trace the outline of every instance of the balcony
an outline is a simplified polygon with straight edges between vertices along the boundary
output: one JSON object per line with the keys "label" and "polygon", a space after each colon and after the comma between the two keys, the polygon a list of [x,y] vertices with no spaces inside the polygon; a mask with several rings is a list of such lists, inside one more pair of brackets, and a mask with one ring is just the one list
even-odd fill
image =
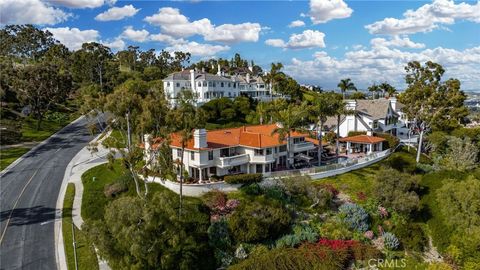
{"label": "balcony", "polygon": [[235,166],[248,163],[249,161],[249,155],[247,154],[240,154],[242,155],[238,155],[227,157],[219,157],[217,160],[217,166],[221,168],[229,168],[227,167]]}
{"label": "balcony", "polygon": [[275,160],[272,155],[255,155],[250,159],[250,163],[258,163],[262,164],[271,163],[275,161]]}
{"label": "balcony", "polygon": [[302,143],[292,144],[292,151],[295,152],[301,152],[310,150],[315,149],[315,147],[313,143],[309,142],[300,142]]}

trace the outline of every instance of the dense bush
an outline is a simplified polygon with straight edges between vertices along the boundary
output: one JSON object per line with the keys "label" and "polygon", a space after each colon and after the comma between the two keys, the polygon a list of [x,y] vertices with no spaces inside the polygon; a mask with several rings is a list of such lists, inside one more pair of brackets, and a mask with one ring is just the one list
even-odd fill
{"label": "dense bush", "polygon": [[349,239],[353,237],[353,235],[351,231],[339,220],[335,219],[330,219],[326,221],[316,225],[317,230],[321,236],[330,239]]}
{"label": "dense bush", "polygon": [[209,240],[209,245],[213,248],[215,257],[218,265],[226,266],[230,264],[232,257],[229,253],[231,247],[231,241],[230,236],[228,230],[228,225],[224,219],[218,221],[211,224],[207,231]]}
{"label": "dense bush", "polygon": [[383,149],[394,148],[398,145],[400,141],[399,140],[397,137],[387,133],[375,133],[374,135],[378,137],[384,138],[386,141],[385,143],[384,141]]}
{"label": "dense bush", "polygon": [[256,201],[248,204],[241,204],[233,213],[228,220],[229,229],[233,237],[237,243],[244,242],[252,242],[276,238],[280,234],[286,231],[288,228],[292,219],[289,211],[283,207],[266,201],[260,203]]}
{"label": "dense bush", "polygon": [[417,168],[416,160],[415,160],[413,156],[407,154],[402,152],[400,152],[387,158],[384,163],[389,167],[390,167],[397,170],[398,171],[412,174],[412,173],[416,172]]}
{"label": "dense bush", "polygon": [[286,235],[282,237],[276,241],[276,246],[277,248],[288,247],[295,247],[299,245],[301,243],[305,241],[312,243],[317,241],[318,237],[318,233],[313,230],[310,226],[303,224],[299,224],[301,225],[295,225],[293,229],[293,234]]}
{"label": "dense bush", "polygon": [[239,174],[237,175],[229,175],[224,177],[225,182],[229,183],[230,184],[242,184],[246,185],[261,182],[262,180],[262,174]]}
{"label": "dense bush", "polygon": [[399,248],[400,244],[400,243],[398,239],[394,234],[389,232],[385,232],[382,236],[382,237],[384,241],[385,248],[389,249],[390,250],[395,250]]}
{"label": "dense bush", "polygon": [[273,249],[267,252],[251,256],[237,264],[232,266],[228,269],[235,270],[263,270],[267,269],[284,270],[289,270],[293,269],[298,270],[309,270],[313,269],[320,270],[339,270],[344,268],[348,260],[348,252],[343,250],[333,250],[324,246],[313,244],[309,244],[296,248],[283,248]]}
{"label": "dense bush", "polygon": [[339,211],[345,223],[352,229],[356,230],[360,232],[366,232],[369,228],[369,216],[367,212],[360,206],[356,204],[352,203],[346,203],[339,207]]}
{"label": "dense bush", "polygon": [[348,137],[360,135],[365,135],[368,133],[365,131],[349,131],[348,133]]}
{"label": "dense bush", "polygon": [[428,242],[427,236],[424,231],[420,224],[416,223],[407,222],[407,223],[401,226],[397,226],[393,229],[393,233],[398,237],[402,245],[406,249],[421,252],[423,252]]}
{"label": "dense bush", "polygon": [[115,197],[123,192],[127,191],[128,189],[127,185],[125,183],[119,182],[113,182],[115,183],[107,184],[104,189],[104,193],[106,197],[111,198]]}

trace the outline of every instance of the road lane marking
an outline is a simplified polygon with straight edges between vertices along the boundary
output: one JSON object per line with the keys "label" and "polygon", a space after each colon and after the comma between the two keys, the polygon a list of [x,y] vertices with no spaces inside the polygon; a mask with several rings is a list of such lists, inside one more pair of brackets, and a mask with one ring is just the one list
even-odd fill
{"label": "road lane marking", "polygon": [[20,199],[27,187],[33,179],[40,169],[39,167],[30,178],[23,188],[21,192],[17,198],[7,220],[6,225],[2,233],[0,240],[0,245],[2,244],[4,236],[6,232],[8,227],[13,213]]}

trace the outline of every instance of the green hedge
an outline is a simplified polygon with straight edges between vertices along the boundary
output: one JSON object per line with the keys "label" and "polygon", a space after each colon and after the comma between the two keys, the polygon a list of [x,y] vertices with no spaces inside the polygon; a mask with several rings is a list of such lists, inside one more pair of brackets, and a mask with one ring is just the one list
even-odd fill
{"label": "green hedge", "polygon": [[248,184],[257,183],[262,181],[262,174],[240,174],[238,175],[233,175],[225,176],[224,178],[225,182],[229,183],[230,184]]}
{"label": "green hedge", "polygon": [[386,139],[386,141],[383,148],[384,149],[392,148],[392,149],[396,147],[399,143],[400,142],[398,138],[390,134],[386,133],[375,133],[374,135],[378,137],[380,137]]}
{"label": "green hedge", "polygon": [[348,137],[360,135],[365,135],[368,133],[365,131],[351,131],[349,132],[348,133]]}

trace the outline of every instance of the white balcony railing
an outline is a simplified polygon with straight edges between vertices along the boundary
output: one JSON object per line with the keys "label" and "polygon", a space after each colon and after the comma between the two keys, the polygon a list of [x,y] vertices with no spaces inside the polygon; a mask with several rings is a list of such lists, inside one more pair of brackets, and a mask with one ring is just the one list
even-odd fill
{"label": "white balcony railing", "polygon": [[311,150],[315,148],[314,144],[310,142],[301,142],[303,143],[292,144],[292,148],[293,152],[299,152]]}
{"label": "white balcony railing", "polygon": [[232,156],[228,157],[221,157],[217,158],[217,166],[221,167],[219,168],[224,168],[232,166],[235,166],[248,163],[249,161],[249,155],[247,154],[243,154],[241,155]]}
{"label": "white balcony railing", "polygon": [[250,162],[253,163],[260,163],[264,164],[267,163],[271,163],[275,161],[274,157],[271,155],[257,155],[252,157],[251,156]]}

